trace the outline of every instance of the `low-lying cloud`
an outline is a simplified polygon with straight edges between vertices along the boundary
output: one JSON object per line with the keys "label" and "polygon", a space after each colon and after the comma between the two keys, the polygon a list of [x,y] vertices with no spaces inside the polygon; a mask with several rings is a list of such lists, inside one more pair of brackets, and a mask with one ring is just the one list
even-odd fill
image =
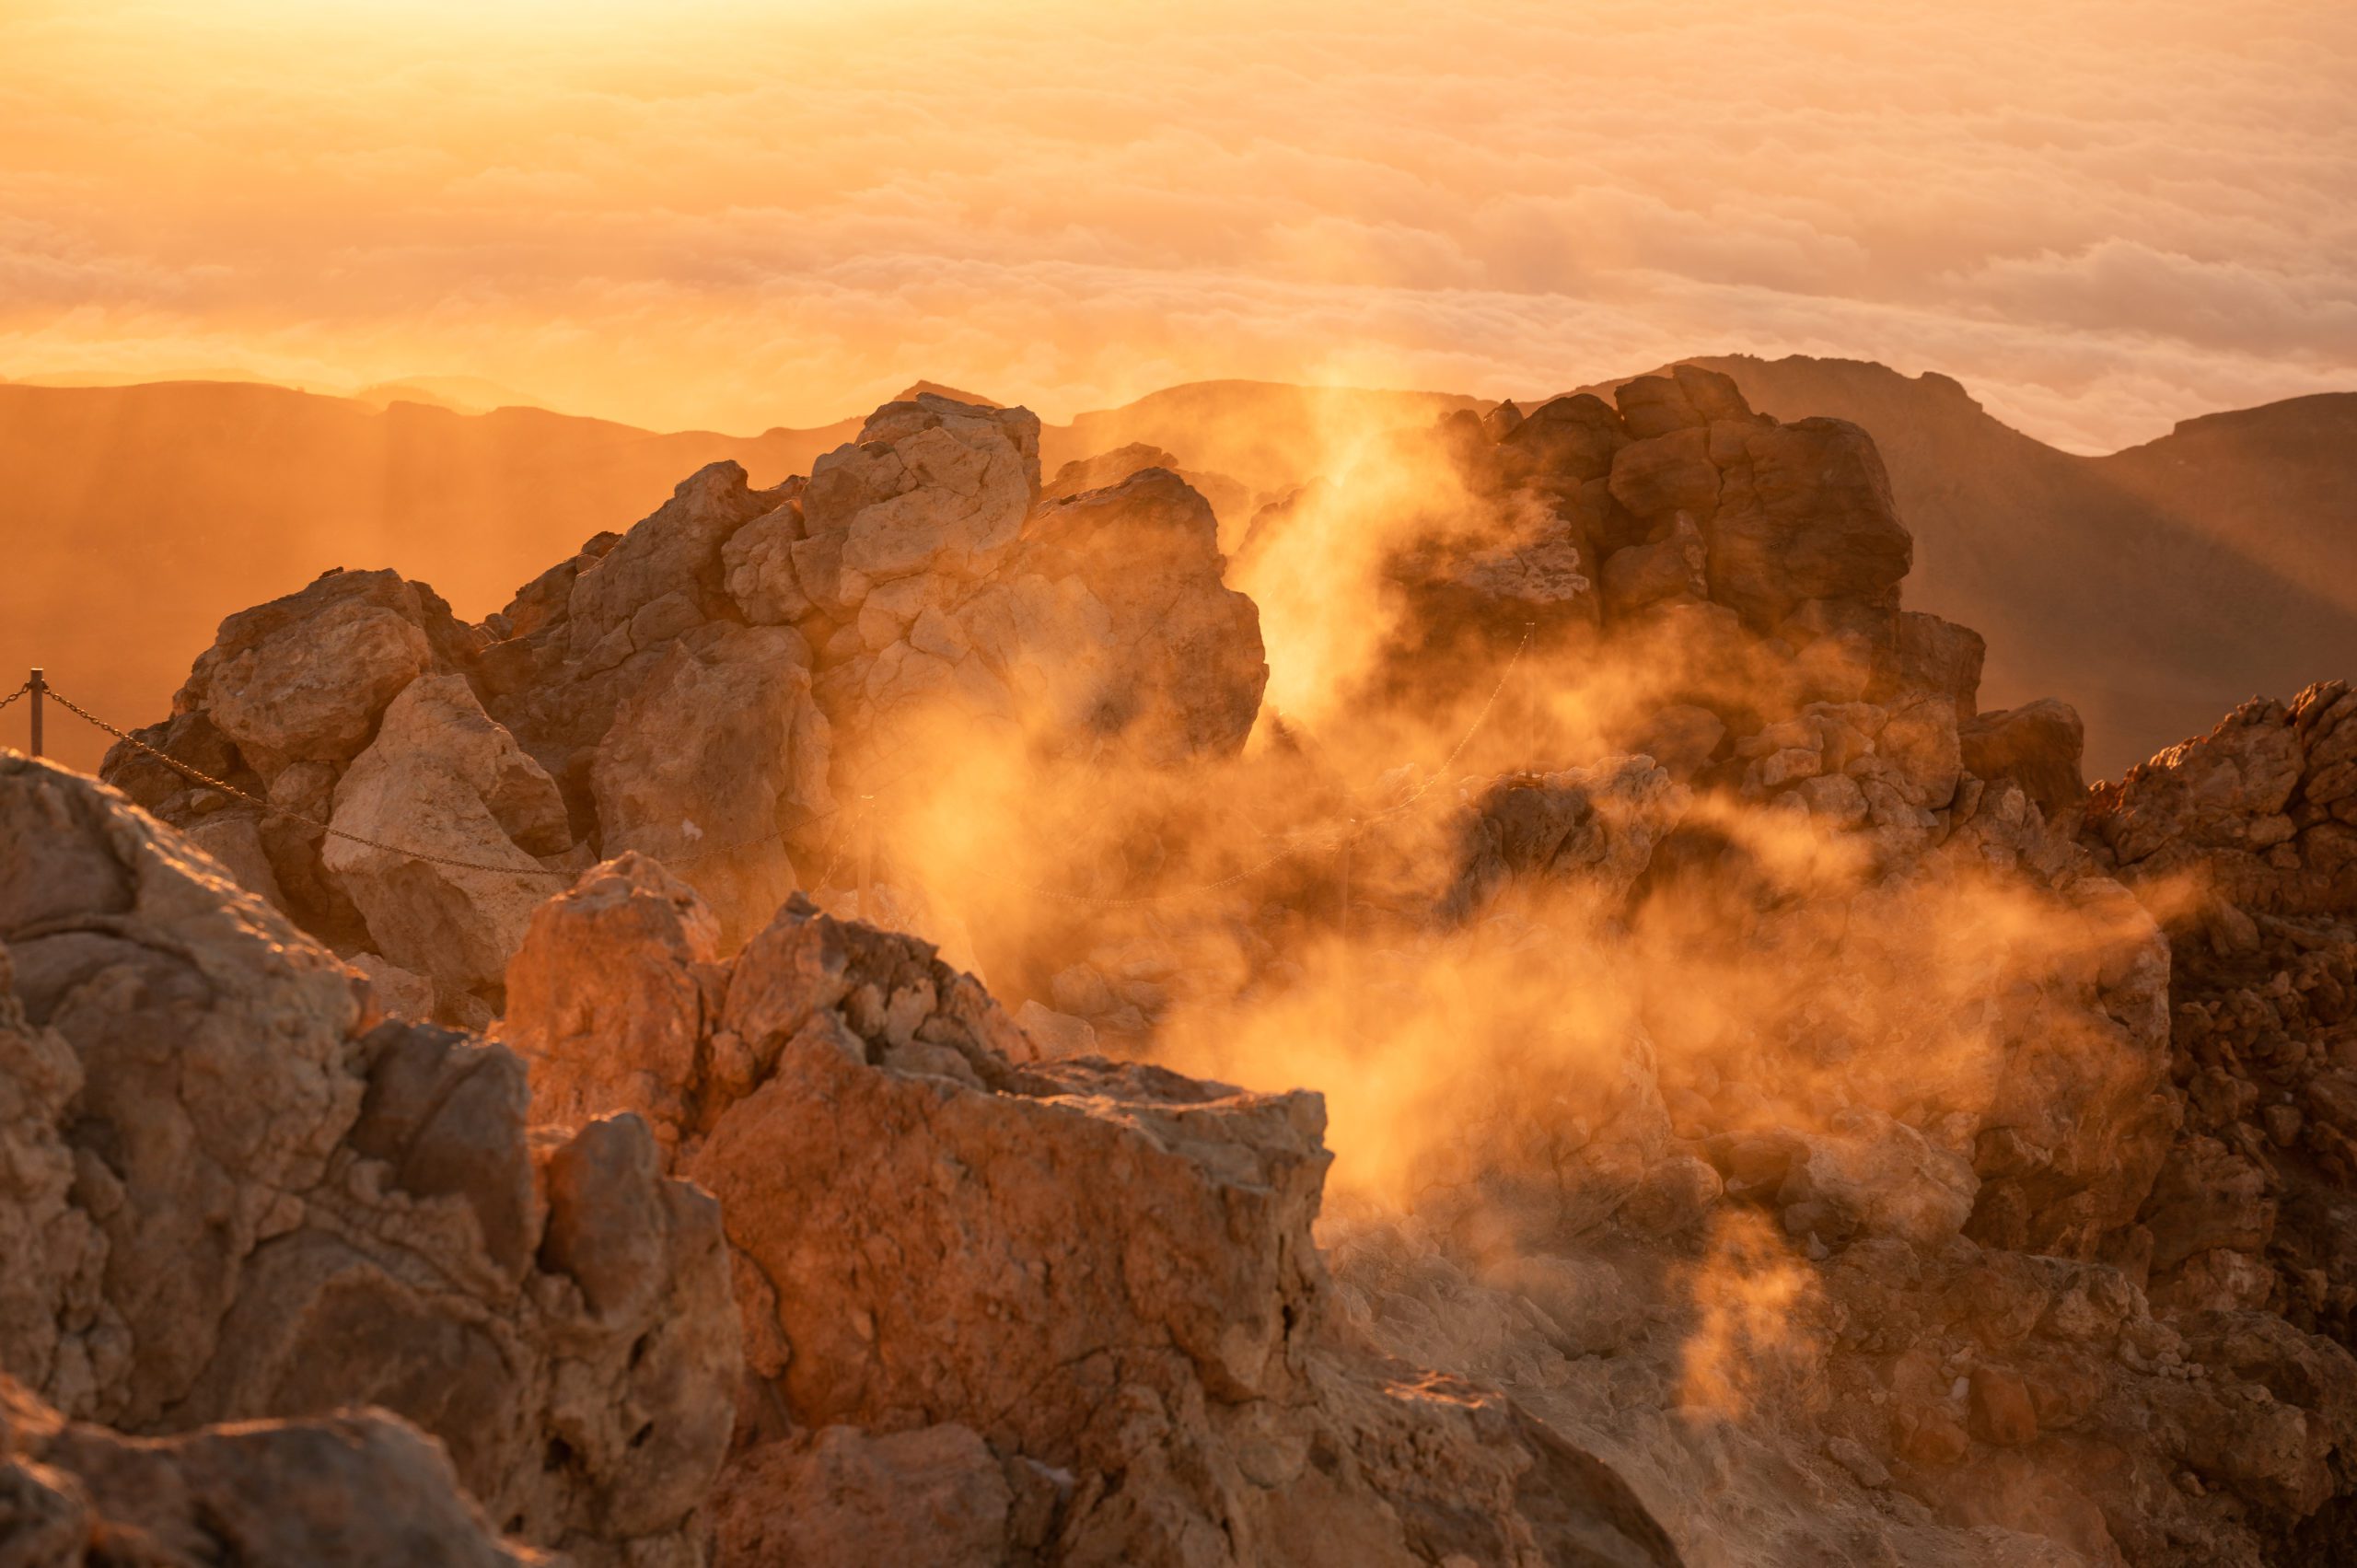
{"label": "low-lying cloud", "polygon": [[199,8],[34,1],[0,26],[0,375],[230,365],[310,385],[467,372],[528,389],[556,406],[665,427],[821,424],[926,375],[1064,415],[1190,377],[1345,378],[1524,396],[1694,352],[1844,354],[1956,374],[2000,415],[2063,445],[2109,448],[2214,408],[2357,384],[2357,22],[2340,7],[2283,0],[2237,9],[2110,0],[1962,7],[1865,3],[1504,5],[1473,15],[1427,0],[1368,9],[1321,0],[1163,6],[686,4],[304,6],[258,0]]}

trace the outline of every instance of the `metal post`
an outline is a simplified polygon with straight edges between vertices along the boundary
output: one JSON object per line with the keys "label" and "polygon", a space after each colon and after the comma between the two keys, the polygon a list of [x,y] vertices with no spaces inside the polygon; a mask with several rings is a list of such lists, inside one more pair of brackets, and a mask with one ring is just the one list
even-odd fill
{"label": "metal post", "polygon": [[37,758],[42,756],[44,744],[43,723],[43,694],[46,689],[43,668],[36,667],[30,669],[29,681],[29,754]]}
{"label": "metal post", "polygon": [[857,918],[864,922],[876,923],[871,900],[874,847],[873,795],[864,795],[860,797],[859,819],[859,883]]}

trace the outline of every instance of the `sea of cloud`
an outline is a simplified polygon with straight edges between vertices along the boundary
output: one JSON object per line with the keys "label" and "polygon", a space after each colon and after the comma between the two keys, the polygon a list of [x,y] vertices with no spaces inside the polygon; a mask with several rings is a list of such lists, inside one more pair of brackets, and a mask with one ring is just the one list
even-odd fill
{"label": "sea of cloud", "polygon": [[657,0],[162,4],[16,0],[0,32],[0,376],[225,366],[323,388],[461,372],[524,389],[553,406],[662,427],[817,424],[867,406],[920,374],[1063,416],[1189,378],[1320,379],[1529,396],[1692,353],[1839,354],[1956,375],[2008,422],[2077,450],[2132,444],[2195,412],[2357,384],[2357,11],[2322,0],[2037,0],[1962,6],[1870,0],[1593,0],[1466,7],[1433,0],[1269,0],[1141,6],[875,0],[856,6]]}

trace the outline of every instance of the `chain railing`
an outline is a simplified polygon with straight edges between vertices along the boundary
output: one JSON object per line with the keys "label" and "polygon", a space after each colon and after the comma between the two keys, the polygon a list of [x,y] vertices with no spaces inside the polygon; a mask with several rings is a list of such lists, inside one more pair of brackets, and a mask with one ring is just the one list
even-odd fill
{"label": "chain railing", "polygon": [[[1133,897],[1109,897],[1072,892],[1004,876],[976,863],[960,862],[961,868],[996,884],[1036,897],[1099,908],[1143,907],[1197,898],[1238,886],[1286,863],[1348,850],[1373,824],[1411,810],[1444,779],[1487,721],[1531,642],[1532,630],[1528,627],[1471,724],[1441,764],[1404,798],[1389,807],[1311,833],[1301,834],[1261,860],[1214,880]],[[274,817],[302,824],[327,837],[422,864],[477,874],[572,882],[582,874],[578,869],[487,862],[397,844],[352,830],[259,796],[204,772],[99,716],[56,690],[38,669],[29,679],[0,700],[0,710],[29,695],[33,698],[31,738],[34,755],[41,749],[41,709],[44,699],[191,781]],[[772,830],[682,853],[654,853],[653,858],[676,868],[767,846],[787,847],[785,830]],[[841,861],[839,843],[847,808],[839,806],[805,819],[803,830],[832,818],[835,822],[820,849],[827,867],[815,886],[823,887]],[[862,842],[860,878],[863,913],[869,891],[871,847]]]}

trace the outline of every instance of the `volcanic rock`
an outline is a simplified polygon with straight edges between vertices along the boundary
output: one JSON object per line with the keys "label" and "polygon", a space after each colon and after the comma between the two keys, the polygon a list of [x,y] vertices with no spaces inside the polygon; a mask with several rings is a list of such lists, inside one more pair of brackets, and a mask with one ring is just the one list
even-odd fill
{"label": "volcanic rock", "polygon": [[2076,711],[2058,700],[2046,699],[2016,708],[1979,714],[1958,727],[1963,767],[1982,780],[2012,779],[2050,819],[2059,819],[2082,807],[2088,793],[2080,769],[2084,733]]}
{"label": "volcanic rock", "polygon": [[481,707],[463,678],[432,676],[414,681],[387,708],[375,739],[341,776],[320,861],[360,912],[377,951],[393,964],[428,976],[441,992],[495,993],[533,906],[555,885],[538,855],[560,854],[571,842],[565,806],[552,779]]}
{"label": "volcanic rock", "polygon": [[80,1568],[92,1562],[136,1562],[147,1568],[195,1568],[222,1562],[225,1550],[251,1568],[310,1568],[328,1562],[357,1568],[404,1568],[425,1562],[455,1568],[522,1568],[556,1560],[500,1537],[459,1484],[446,1451],[405,1423],[381,1412],[349,1412],[308,1421],[245,1423],[157,1438],[130,1439],[105,1428],[66,1422],[12,1380],[0,1376],[0,1541],[11,1568]]}
{"label": "volcanic rock", "polygon": [[[0,755],[0,1138],[14,1190],[0,1224],[14,1229],[0,1304],[0,1366],[67,1416],[145,1434],[379,1403],[443,1442],[460,1480],[503,1529],[594,1562],[691,1562],[698,1511],[726,1446],[739,1353],[719,1220],[708,1197],[662,1177],[645,1125],[631,1118],[594,1121],[556,1141],[530,1135],[523,1064],[506,1051],[428,1027],[375,1021],[361,981],[180,838],[90,781],[20,757]],[[174,1463],[214,1465],[231,1488],[239,1445],[286,1454],[254,1464],[315,1465],[319,1434],[207,1439]],[[395,1437],[367,1437],[384,1464],[418,1472]]]}
{"label": "volcanic rock", "polygon": [[[1316,1095],[1255,1095],[1097,1057],[1046,1063],[996,1003],[914,939],[836,921],[796,901],[728,964],[701,958],[696,905],[646,867],[618,865],[543,913],[511,982],[514,1029],[552,1110],[611,1094],[664,1122],[674,1165],[719,1196],[737,1257],[750,1366],[803,1435],[740,1458],[725,1491],[723,1540],[749,1562],[784,1531],[773,1510],[811,1508],[824,1532],[930,1497],[951,1535],[985,1554],[1033,1526],[1009,1477],[1067,1474],[1050,1552],[1061,1560],[1404,1562],[1464,1550],[1541,1558],[1591,1541],[1634,1562],[1675,1562],[1666,1539],[1608,1473],[1480,1391],[1370,1362],[1333,1335],[1311,1225],[1327,1162]],[[613,1032],[649,1041],[639,1060],[679,1060],[692,995],[699,1031],[684,1086],[584,1061]],[[624,975],[585,1011],[559,973]],[[912,1292],[896,1259],[922,1259],[924,1287]]]}

